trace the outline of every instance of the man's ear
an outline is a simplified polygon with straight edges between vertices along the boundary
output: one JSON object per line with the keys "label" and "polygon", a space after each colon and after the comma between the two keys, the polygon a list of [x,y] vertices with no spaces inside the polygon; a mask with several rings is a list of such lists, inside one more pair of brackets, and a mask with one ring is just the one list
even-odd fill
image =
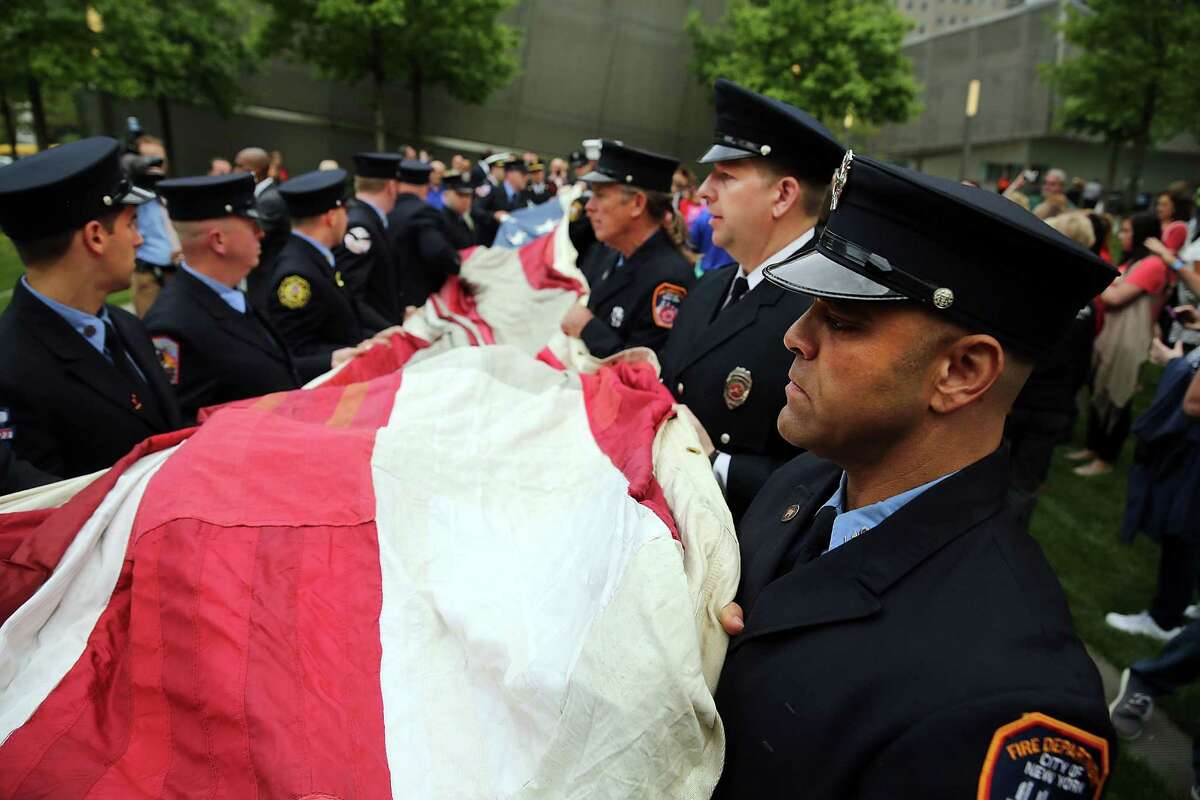
{"label": "man's ear", "polygon": [[633,194],[631,202],[630,218],[639,218],[645,214],[648,203],[648,199],[646,194],[640,191]]}
{"label": "man's ear", "polygon": [[225,256],[227,247],[227,238],[225,229],[223,224],[218,224],[212,226],[208,231],[206,237],[209,245],[216,255]]}
{"label": "man's ear", "polygon": [[101,256],[105,250],[110,233],[99,220],[89,220],[76,235],[80,237],[85,249],[94,256]]}
{"label": "man's ear", "polygon": [[930,406],[936,413],[950,413],[980,400],[993,386],[1004,371],[1005,357],[1001,344],[992,336],[983,334],[974,334],[958,338],[946,345],[936,357],[936,368]]}
{"label": "man's ear", "polygon": [[801,188],[799,183],[793,176],[786,176],[776,181],[775,197],[772,203],[772,216],[776,219],[781,218],[801,200]]}

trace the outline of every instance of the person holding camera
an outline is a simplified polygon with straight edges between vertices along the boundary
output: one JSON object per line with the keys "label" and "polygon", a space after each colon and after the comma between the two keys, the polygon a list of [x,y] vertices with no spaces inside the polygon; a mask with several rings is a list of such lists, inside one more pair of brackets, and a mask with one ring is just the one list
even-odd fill
{"label": "person holding camera", "polygon": [[[136,211],[137,226],[143,241],[136,251],[134,273],[131,280],[131,294],[135,313],[140,319],[144,317],[156,300],[166,281],[173,277],[180,252],[179,243],[160,198],[156,195],[154,199],[138,207]],[[132,143],[133,152],[124,156],[124,166],[131,182],[136,186],[150,192],[155,192],[156,184],[166,176],[167,168],[166,154],[162,142],[155,137],[142,133]]]}

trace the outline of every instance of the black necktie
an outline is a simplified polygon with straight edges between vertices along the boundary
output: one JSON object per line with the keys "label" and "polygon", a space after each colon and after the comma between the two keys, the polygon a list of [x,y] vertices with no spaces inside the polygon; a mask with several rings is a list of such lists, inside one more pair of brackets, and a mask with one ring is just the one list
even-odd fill
{"label": "black necktie", "polygon": [[104,321],[106,330],[105,343],[105,353],[111,360],[113,364],[135,387],[144,389],[149,387],[132,361],[125,348],[122,340],[115,327],[109,319]]}
{"label": "black necktie", "polygon": [[749,286],[748,281],[744,275],[740,274],[734,279],[731,292],[727,300],[718,312],[718,316],[726,310],[734,306],[749,290]]}
{"label": "black necktie", "polygon": [[816,558],[826,550],[829,545],[834,521],[838,511],[832,506],[824,506],[814,517],[807,531],[792,541],[780,562],[776,572],[776,579],[792,571],[798,563],[806,563]]}

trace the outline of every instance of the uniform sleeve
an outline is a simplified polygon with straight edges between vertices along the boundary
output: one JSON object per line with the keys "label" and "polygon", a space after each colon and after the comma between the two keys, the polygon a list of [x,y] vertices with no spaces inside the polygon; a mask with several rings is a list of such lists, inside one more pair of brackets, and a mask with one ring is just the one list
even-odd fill
{"label": "uniform sleeve", "polygon": [[623,349],[624,344],[618,332],[601,319],[593,318],[584,327],[581,334],[581,338],[592,355],[598,358],[605,358]]}
{"label": "uniform sleeve", "polygon": [[332,352],[342,346],[337,343],[322,340],[321,331],[327,312],[324,303],[318,302],[312,297],[313,288],[307,279],[298,274],[289,274],[284,276],[272,286],[269,302],[270,321],[286,344],[302,374],[305,370],[302,363],[311,369],[312,362],[310,357],[324,360],[324,371],[328,371]]}
{"label": "uniform sleeve", "polygon": [[1060,698],[1047,704],[1024,692],[979,700],[946,709],[930,716],[899,734],[863,771],[855,797],[861,800],[892,800],[899,797],[919,797],[923,800],[960,800],[968,797],[983,800],[1074,800],[1099,796],[1116,756],[1114,736],[1101,697],[1088,704],[1081,699]]}
{"label": "uniform sleeve", "polygon": [[67,465],[63,458],[64,444],[60,439],[60,431],[65,432],[63,426],[35,402],[27,403],[16,399],[4,392],[0,397],[0,405],[7,409],[8,417],[3,427],[6,431],[6,443],[0,446],[10,450],[14,457],[37,469],[53,475],[63,475],[67,473]]}
{"label": "uniform sleeve", "polygon": [[422,263],[446,276],[458,274],[460,267],[460,259],[457,251],[450,243],[443,229],[443,222],[433,209],[423,209],[416,235],[417,251]]}
{"label": "uniform sleeve", "polygon": [[624,348],[647,347],[657,352],[664,347],[678,315],[680,307],[687,296],[693,280],[681,279],[677,281],[668,280],[656,282],[653,286],[634,320],[624,344]]}
{"label": "uniform sleeve", "polygon": [[6,445],[0,444],[0,495],[5,495],[16,492],[55,482],[60,478],[43,471],[22,460],[15,457],[11,449]]}
{"label": "uniform sleeve", "polygon": [[214,374],[205,375],[206,370],[201,368],[202,352],[195,344],[186,340],[178,331],[152,324],[149,326],[149,335],[159,361],[179,403],[185,426],[195,424],[197,412],[200,408],[222,402],[225,398],[220,395],[220,382]]}

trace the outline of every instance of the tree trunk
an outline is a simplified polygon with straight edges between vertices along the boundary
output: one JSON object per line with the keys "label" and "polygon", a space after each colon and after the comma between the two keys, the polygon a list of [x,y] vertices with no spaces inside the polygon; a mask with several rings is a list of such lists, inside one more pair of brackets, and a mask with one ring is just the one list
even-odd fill
{"label": "tree trunk", "polygon": [[113,105],[112,93],[105,91],[100,91],[98,94],[98,104],[100,120],[100,130],[105,135],[120,137]]}
{"label": "tree trunk", "polygon": [[383,88],[383,81],[377,73],[373,79],[374,126],[375,144],[377,152],[387,152]]}
{"label": "tree trunk", "polygon": [[175,152],[174,148],[172,123],[169,99],[161,95],[156,100],[157,107],[160,123],[161,136],[169,165],[173,163]]}
{"label": "tree trunk", "polygon": [[1142,111],[1137,133],[1134,138],[1132,156],[1129,179],[1126,190],[1125,202],[1127,211],[1133,209],[1136,198],[1137,190],[1144,164],[1146,154],[1149,147],[1151,130],[1155,112],[1158,90],[1158,83],[1152,83],[1149,88],[1142,106]]}
{"label": "tree trunk", "polygon": [[17,151],[17,134],[15,114],[6,92],[0,90],[0,112],[4,119],[6,138],[9,144],[11,157],[15,162],[19,157]]}
{"label": "tree trunk", "polygon": [[371,56],[371,68],[373,95],[374,131],[376,151],[381,152],[387,152],[387,139],[384,100],[384,75],[382,44],[380,38],[380,32],[376,29],[372,29],[370,38]]}
{"label": "tree trunk", "polygon": [[40,82],[35,78],[30,76],[27,81],[27,89],[33,121],[35,139],[38,150],[43,150],[49,148],[50,140]]}
{"label": "tree trunk", "polygon": [[1117,185],[1117,171],[1121,146],[1123,142],[1115,140],[1110,143],[1111,147],[1106,180],[1104,187],[1102,198]]}
{"label": "tree trunk", "polygon": [[422,133],[422,109],[423,73],[419,63],[412,61],[410,68],[411,115],[411,124],[412,146],[419,150]]}

